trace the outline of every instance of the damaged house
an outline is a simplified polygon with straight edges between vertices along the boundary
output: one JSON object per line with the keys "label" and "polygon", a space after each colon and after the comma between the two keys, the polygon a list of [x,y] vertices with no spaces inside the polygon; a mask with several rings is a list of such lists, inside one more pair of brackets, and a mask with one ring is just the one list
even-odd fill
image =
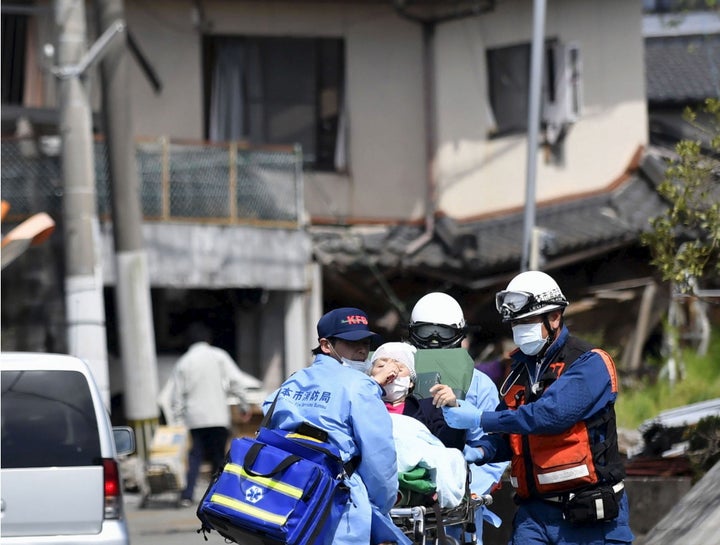
{"label": "damaged house", "polygon": [[[139,155],[157,153],[166,141],[178,151],[192,143],[189,171],[170,171],[167,185],[182,184],[183,214],[163,213],[158,169],[141,170],[145,244],[148,252],[158,353],[170,355],[179,351],[180,323],[191,320],[194,308],[213,312],[225,335],[221,341],[246,369],[272,388],[292,370],[314,345],[314,325],[324,309],[339,305],[363,307],[386,338],[402,338],[412,304],[427,291],[443,290],[459,298],[471,326],[475,355],[489,356],[506,332],[495,315],[493,297],[520,268],[526,196],[529,73],[534,16],[532,3],[522,0],[319,0],[313,1],[125,0],[125,12],[134,55],[129,88]],[[572,303],[567,316],[573,328],[605,334],[612,346],[623,347],[621,364],[634,367],[667,305],[668,289],[656,282],[647,251],[637,238],[664,205],[654,189],[664,175],[664,156],[650,146],[641,0],[548,0],[545,18],[539,144],[530,157],[536,164],[536,218],[532,246],[537,265],[556,277]],[[16,33],[3,33],[3,64],[11,51],[22,67],[3,80],[3,135],[17,135],[18,120],[28,120],[36,137],[57,135],[55,81],[42,67],[43,45],[54,41],[50,1],[2,3],[3,25],[15,23]],[[269,168],[260,177],[241,169],[251,163],[258,146],[285,146],[286,169]],[[258,222],[257,210],[242,208],[262,191],[279,204]],[[217,215],[207,203],[235,187],[237,207]],[[22,195],[17,178],[6,177],[6,152],[3,156],[3,195]],[[24,319],[3,296],[3,328]],[[106,250],[103,266],[106,290],[114,290],[113,262]],[[244,149],[222,168],[216,166],[217,145],[230,154]],[[61,304],[59,312],[43,327],[54,332],[62,321]],[[203,185],[212,174],[220,176],[217,185]],[[272,275],[262,274],[270,259]]]}

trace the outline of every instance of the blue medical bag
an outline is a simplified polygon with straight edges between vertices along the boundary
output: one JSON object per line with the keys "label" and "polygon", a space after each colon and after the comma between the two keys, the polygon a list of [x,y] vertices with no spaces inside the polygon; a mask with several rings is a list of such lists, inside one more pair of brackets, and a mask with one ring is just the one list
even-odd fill
{"label": "blue medical bag", "polygon": [[232,440],[226,463],[222,470],[209,486],[197,510],[204,531],[214,530],[227,539],[246,545],[330,545],[341,516],[350,497],[349,489],[344,482],[347,471],[336,447],[324,441],[297,433],[261,427],[255,438],[237,438]]}

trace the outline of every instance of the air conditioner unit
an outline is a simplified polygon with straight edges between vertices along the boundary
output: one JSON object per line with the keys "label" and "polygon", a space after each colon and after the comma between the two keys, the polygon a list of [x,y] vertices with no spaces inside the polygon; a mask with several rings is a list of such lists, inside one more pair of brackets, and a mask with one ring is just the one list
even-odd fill
{"label": "air conditioner unit", "polygon": [[542,120],[548,126],[559,128],[567,124],[576,122],[579,118],[582,105],[582,68],[579,44],[554,42],[547,45],[546,52],[545,83],[543,96],[542,113]]}

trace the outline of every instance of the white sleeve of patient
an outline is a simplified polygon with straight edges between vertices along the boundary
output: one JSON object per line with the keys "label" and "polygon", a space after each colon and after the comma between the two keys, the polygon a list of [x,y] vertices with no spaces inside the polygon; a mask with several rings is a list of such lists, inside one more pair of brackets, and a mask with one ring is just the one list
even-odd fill
{"label": "white sleeve of patient", "polygon": [[418,466],[427,468],[435,484],[438,495],[438,501],[441,507],[455,507],[461,503],[465,492],[465,483],[467,472],[467,467],[462,452],[457,449],[445,447],[439,439],[431,433],[423,423],[416,419],[405,415],[390,414],[393,425],[393,436],[396,446],[398,472],[406,472]]}

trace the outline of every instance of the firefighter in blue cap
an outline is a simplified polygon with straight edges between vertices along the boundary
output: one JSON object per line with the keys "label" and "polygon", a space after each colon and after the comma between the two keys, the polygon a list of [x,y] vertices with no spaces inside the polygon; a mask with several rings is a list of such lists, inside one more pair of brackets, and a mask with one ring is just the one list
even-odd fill
{"label": "firefighter in blue cap", "polygon": [[[359,309],[347,307],[330,310],[317,323],[318,345],[313,351],[315,357],[311,366],[294,373],[265,402],[263,407],[266,412],[275,397],[279,396],[269,427],[294,431],[304,422],[327,431],[329,440],[340,449],[344,462],[351,462],[356,468],[347,481],[351,491],[351,501],[347,504],[333,539],[333,544],[362,545],[388,543],[410,545],[411,541],[392,522],[389,513],[397,499],[398,485],[396,454],[392,433],[392,423],[381,397],[383,393],[378,381],[364,373],[369,366],[368,357],[372,341],[379,341],[379,336],[370,330],[366,313]],[[304,396],[305,392],[320,392],[318,396]]]}

